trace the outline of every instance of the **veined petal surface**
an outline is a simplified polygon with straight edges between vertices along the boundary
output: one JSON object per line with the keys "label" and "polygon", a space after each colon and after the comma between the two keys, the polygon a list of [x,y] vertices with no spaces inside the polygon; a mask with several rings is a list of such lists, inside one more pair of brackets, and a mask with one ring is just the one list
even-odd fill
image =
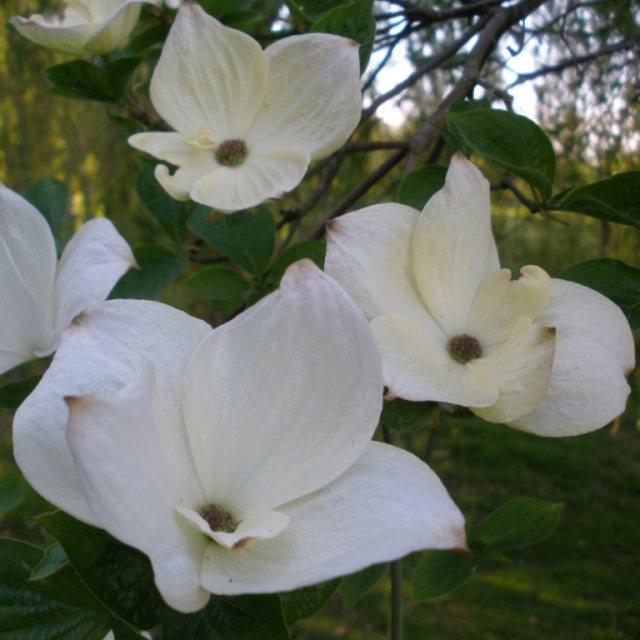
{"label": "veined petal surface", "polygon": [[399,397],[415,401],[437,401],[463,405],[490,406],[498,399],[498,388],[489,377],[479,370],[470,368],[453,360],[446,351],[446,347],[433,337],[426,328],[413,319],[398,315],[378,316],[370,323],[381,351],[384,364],[384,380],[391,397]]}
{"label": "veined petal surface", "polygon": [[[85,53],[102,54],[109,53],[125,42],[134,29],[138,21],[142,5],[146,3],[155,4],[150,0],[131,0],[122,4],[113,14],[109,15],[103,23],[99,25],[94,35],[86,40],[84,47]],[[103,11],[110,9],[110,5],[117,3],[101,0],[98,5],[104,4]]]}
{"label": "veined petal surface", "polygon": [[[195,348],[211,330],[207,324],[165,305],[147,301],[113,300],[94,307],[77,318],[68,330],[63,333],[61,343],[51,365],[36,388],[16,412],[13,429],[15,458],[28,481],[46,499],[81,520],[95,524],[95,520],[85,498],[81,482],[66,441],[65,430],[68,418],[68,409],[64,397],[110,393],[119,390],[125,381],[140,375],[144,361],[149,361],[154,369],[156,390],[157,424],[165,444],[165,450],[176,456],[176,469],[190,453],[183,431],[175,426],[181,424],[180,394],[184,369]],[[178,480],[194,493],[198,485],[190,475],[186,475]]]}
{"label": "veined petal surface", "polygon": [[342,288],[307,259],[289,267],[278,290],[230,322],[216,329],[196,351],[186,371],[183,400],[184,420],[198,474],[209,502],[231,509],[239,515],[269,510],[326,485],[349,468],[362,453],[375,430],[382,404],[382,382],[380,357],[366,320]]}
{"label": "veined petal surface", "polygon": [[230,139],[243,139],[263,99],[267,80],[267,64],[259,44],[247,34],[226,27],[204,12],[195,2],[187,2],[181,6],[165,44],[151,81],[151,99],[157,111],[170,126],[182,134],[195,139],[203,127],[216,145]]}
{"label": "veined petal surface", "polygon": [[588,432],[602,427],[623,412],[630,389],[626,377],[635,365],[633,335],[626,319],[621,311],[614,303],[595,291],[579,284],[552,278],[552,289],[550,303],[535,322],[556,328],[556,349],[548,392],[542,402],[531,412],[509,424],[516,428],[545,436],[570,436]]}
{"label": "veined petal surface", "polygon": [[373,564],[390,561],[421,549],[466,549],[464,518],[447,493],[441,482],[428,466],[408,452],[380,443],[370,442],[358,460],[347,472],[322,489],[285,505],[281,511],[290,517],[290,524],[277,536],[268,540],[260,540],[234,553],[214,544],[207,547],[202,573],[202,585],[214,593],[232,595],[242,593],[265,593],[292,590],[359,570]]}
{"label": "veined petal surface", "polygon": [[419,217],[412,239],[411,254],[417,286],[432,316],[451,337],[465,333],[472,302],[479,288],[499,267],[497,250],[491,229],[489,184],[480,171],[461,154],[457,152],[452,158],[446,178],[445,186],[428,201]]}
{"label": "veined petal surface", "polygon": [[182,461],[182,469],[169,457],[154,419],[154,372],[150,363],[145,363],[123,388],[108,393],[68,398],[70,413],[66,432],[69,446],[74,458],[84,492],[97,524],[118,539],[148,555],[152,563],[156,584],[166,602],[174,608],[184,612],[196,611],[206,604],[210,595],[200,587],[200,566],[207,541],[201,535],[184,527],[175,516],[174,507],[182,502],[191,503],[199,497],[181,493],[181,482],[172,475],[177,471],[192,471],[190,457]]}
{"label": "veined petal surface", "polygon": [[327,250],[324,269],[343,286],[370,320],[380,315],[395,314],[403,315],[418,321],[443,343],[447,341],[438,324],[431,318],[417,288],[410,256],[411,239],[419,214],[416,210],[401,204],[386,204],[367,207],[332,220],[327,225]]}
{"label": "veined petal surface", "polygon": [[252,125],[249,139],[255,147],[268,149],[274,146],[304,150],[313,159],[327,156],[341,146],[349,137],[359,122],[361,107],[358,44],[351,40],[334,35],[317,33],[284,38],[269,46],[264,53],[268,66],[268,79],[266,95]]}
{"label": "veined petal surface", "polygon": [[131,267],[136,265],[131,249],[109,220],[105,219],[93,219],[84,224],[75,234],[64,249],[61,259],[58,265],[54,291],[55,320],[54,326],[57,333],[67,327],[74,317],[83,310],[106,299],[109,293],[120,277]]}

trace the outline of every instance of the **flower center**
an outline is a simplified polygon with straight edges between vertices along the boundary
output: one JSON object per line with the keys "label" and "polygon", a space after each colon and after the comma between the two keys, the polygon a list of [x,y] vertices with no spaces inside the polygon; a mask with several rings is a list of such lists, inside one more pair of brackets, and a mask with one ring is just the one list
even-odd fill
{"label": "flower center", "polygon": [[463,364],[478,358],[482,355],[482,349],[477,339],[466,334],[463,334],[450,339],[447,349],[451,357],[456,361]]}
{"label": "flower center", "polygon": [[199,514],[208,524],[212,531],[221,531],[227,533],[234,533],[239,523],[234,521],[233,517],[230,513],[214,504],[208,504],[200,510]]}
{"label": "flower center", "polygon": [[215,153],[216,160],[223,166],[234,167],[241,165],[245,160],[248,154],[248,149],[246,144],[243,140],[235,139],[226,140],[220,144]]}

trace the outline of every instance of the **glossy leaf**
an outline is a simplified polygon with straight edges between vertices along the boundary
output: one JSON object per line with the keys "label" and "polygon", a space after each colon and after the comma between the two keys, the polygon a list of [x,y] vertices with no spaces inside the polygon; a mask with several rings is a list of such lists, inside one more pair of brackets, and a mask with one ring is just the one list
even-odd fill
{"label": "glossy leaf", "polygon": [[473,575],[477,566],[476,560],[469,554],[457,551],[433,551],[424,555],[414,571],[412,580],[413,594],[413,601],[423,601],[432,599],[451,593],[467,582]]}
{"label": "glossy leaf", "polygon": [[553,533],[559,521],[564,504],[560,503],[554,503],[532,498],[517,498],[509,501],[490,514],[480,526],[476,529],[474,537],[497,550],[504,550],[526,546],[543,541]]}
{"label": "glossy leaf", "polygon": [[250,289],[250,284],[237,273],[221,266],[215,266],[203,269],[194,276],[183,282],[182,286],[193,294],[206,299],[215,300],[225,300],[230,298],[234,298],[241,295]]}
{"label": "glossy leaf", "polygon": [[312,25],[310,32],[321,32],[339,35],[354,40],[360,44],[359,54],[360,60],[360,72],[363,73],[367,66],[372,50],[375,37],[376,25],[373,15],[373,0],[358,0],[350,4],[342,4],[330,10]]}
{"label": "glossy leaf", "polygon": [[119,298],[154,299],[159,298],[166,288],[175,281],[185,266],[187,261],[183,254],[176,254],[162,246],[154,245],[145,245],[137,247],[132,251],[140,269],[131,269],[125,274],[114,288],[110,295],[110,299]]}
{"label": "glossy leaf", "polygon": [[388,564],[378,564],[367,568],[354,574],[344,577],[340,586],[340,594],[343,604],[347,609],[351,609],[382,577],[386,572]]}
{"label": "glossy leaf", "polygon": [[640,170],[615,175],[610,178],[582,187],[575,189],[556,198],[548,205],[555,210],[571,211],[597,218],[632,226],[640,227]]}
{"label": "glossy leaf", "polygon": [[25,542],[0,538],[0,637],[9,639],[50,640],[103,640],[110,626],[108,613],[103,611],[70,569],[56,573],[52,578],[35,581],[29,581],[31,570],[41,561],[44,554],[42,550]]}
{"label": "glossy leaf", "polygon": [[555,174],[555,153],[549,139],[542,129],[530,119],[510,112],[491,109],[473,109],[468,111],[448,113],[448,124],[473,151],[527,181],[533,186],[546,198],[550,198]]}
{"label": "glossy leaf", "polygon": [[447,168],[435,165],[431,165],[413,172],[404,177],[400,184],[398,191],[397,201],[402,204],[412,207],[421,212],[430,197],[444,186]]}
{"label": "glossy leaf", "polygon": [[337,579],[311,586],[287,593],[281,594],[281,601],[286,622],[289,626],[299,620],[304,619],[309,617],[322,608],[336,590],[340,584],[341,579]]}
{"label": "glossy leaf", "polygon": [[601,293],[609,298],[619,306],[625,314],[633,330],[640,329],[640,269],[614,259],[596,259],[577,264],[560,273],[558,277],[585,285]]}
{"label": "glossy leaf", "polygon": [[144,629],[153,628],[158,622],[158,611],[162,601],[155,587],[151,567],[147,557],[131,548],[120,543],[103,531],[80,522],[60,511],[40,516],[37,520],[63,547],[73,567],[96,596],[121,618],[137,628]]}
{"label": "glossy leaf", "polygon": [[199,207],[189,219],[188,224],[189,229],[208,244],[242,268],[256,275],[262,275],[270,263],[275,245],[275,223],[271,214],[266,208],[260,207],[255,214],[247,212],[241,212],[230,215],[215,216],[208,207]]}

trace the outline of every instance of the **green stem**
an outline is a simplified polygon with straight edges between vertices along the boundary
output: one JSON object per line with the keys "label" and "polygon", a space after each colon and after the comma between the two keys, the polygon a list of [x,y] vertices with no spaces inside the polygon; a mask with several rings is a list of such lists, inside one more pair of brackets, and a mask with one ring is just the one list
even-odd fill
{"label": "green stem", "polygon": [[[403,588],[403,575],[402,560],[400,559],[390,563],[391,587],[391,629],[390,640],[402,640],[404,633],[404,611]],[[391,430],[383,424],[382,428],[384,441],[388,444],[393,444],[393,438]]]}

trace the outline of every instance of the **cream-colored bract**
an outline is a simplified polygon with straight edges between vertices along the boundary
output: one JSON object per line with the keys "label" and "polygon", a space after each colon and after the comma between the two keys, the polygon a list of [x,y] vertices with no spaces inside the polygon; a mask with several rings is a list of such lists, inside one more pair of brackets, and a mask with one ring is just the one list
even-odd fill
{"label": "cream-colored bract", "polygon": [[[175,131],[139,133],[128,139],[131,146],[178,167],[172,172],[165,164],[156,166],[156,177],[169,194],[180,200],[190,199],[225,212],[232,212],[257,205],[267,199],[280,197],[301,182],[311,160],[324,157],[336,150],[347,140],[359,122],[361,107],[358,44],[338,36],[318,33],[284,38],[262,50],[259,44],[246,34],[224,26],[194,3],[185,3],[180,8],[151,81],[151,99],[156,110]],[[224,154],[225,142],[244,142],[246,153],[231,161]]]}
{"label": "cream-colored bract", "polygon": [[120,277],[135,263],[131,249],[109,220],[97,218],[86,223],[68,243],[59,262],[57,258],[55,242],[49,226],[41,214],[21,197],[0,183],[0,298],[3,302],[0,308],[0,374],[33,358],[48,355],[56,349],[61,332],[69,325],[75,316],[90,306],[104,300]]}
{"label": "cream-colored bract", "polygon": [[62,18],[51,17],[46,18],[41,15],[33,15],[27,18],[16,16],[9,21],[23,36],[39,45],[52,50],[75,55],[107,54],[124,44],[137,24],[142,4],[156,4],[158,0],[68,0]]}
{"label": "cream-colored bract", "polygon": [[433,400],[466,406],[488,421],[506,423],[516,428],[547,436],[575,435],[602,427],[623,411],[630,390],[625,377],[634,366],[634,341],[628,322],[618,307],[599,293],[577,284],[552,278],[536,266],[523,267],[520,278],[512,281],[510,271],[499,267],[498,255],[491,229],[489,184],[477,168],[459,153],[453,156],[444,187],[427,202],[422,212],[400,204],[376,205],[343,216],[328,225],[328,245],[325,269],[348,291],[369,319],[383,355],[385,380],[390,395],[413,400]]}
{"label": "cream-colored bract", "polygon": [[[389,445],[371,442],[382,404],[382,362],[366,318],[333,279],[306,260],[289,267],[279,289],[230,322],[212,330],[203,322],[158,302],[111,300],[86,312],[65,332],[60,349],[39,385],[19,409],[14,422],[15,459],[31,484],[48,500],[78,518],[107,530],[115,537],[149,555],[157,585],[167,604],[185,613],[199,609],[214,594],[265,593],[287,591],[342,575],[422,549],[466,548],[464,519],[435,474],[415,456]],[[213,525],[206,513],[223,513],[234,526]]]}

